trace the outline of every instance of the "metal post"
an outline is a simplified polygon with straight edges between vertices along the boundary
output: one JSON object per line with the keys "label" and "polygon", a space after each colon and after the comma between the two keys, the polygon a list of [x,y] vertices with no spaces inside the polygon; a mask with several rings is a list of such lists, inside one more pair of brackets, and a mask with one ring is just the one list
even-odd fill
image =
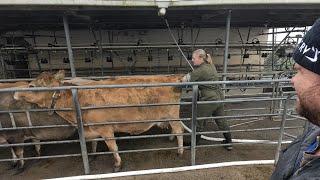
{"label": "metal post", "polygon": [[196,135],[197,117],[197,108],[198,90],[198,85],[194,85],[193,88],[192,105],[192,119],[191,130],[192,128],[191,137],[191,165],[195,165],[196,151]]}
{"label": "metal post", "polygon": [[[279,82],[277,82],[275,83],[274,92],[272,98],[277,98],[278,97],[279,89],[279,84],[280,86]],[[272,103],[271,112],[271,113],[275,113],[275,110],[277,106],[277,102],[279,101],[276,100],[274,100],[270,103]]]}
{"label": "metal post", "polygon": [[[283,88],[279,86],[278,91],[279,96],[276,97],[283,97]],[[279,109],[278,113],[281,113],[281,107],[283,106],[282,102],[283,104],[283,101],[280,101],[278,104],[278,111]]]}
{"label": "metal post", "polygon": [[48,61],[50,72],[52,72],[52,67],[51,58],[51,54],[49,50],[48,52]]}
{"label": "metal post", "polygon": [[310,122],[309,121],[305,121],[304,127],[304,131],[302,132],[306,133],[309,129],[310,125]]}
{"label": "metal post", "polygon": [[101,29],[99,29],[99,45],[98,43],[99,47],[100,54],[101,68],[101,75],[104,76],[104,72],[103,59],[103,55],[102,40],[102,36]]}
{"label": "metal post", "polygon": [[65,33],[67,46],[68,50],[69,60],[70,64],[71,72],[72,77],[76,77],[76,73],[75,71],[73,55],[71,43],[70,38],[70,34],[68,22],[67,16],[64,13],[63,17],[63,21]]}
{"label": "metal post", "polygon": [[4,79],[8,78],[6,76],[6,69],[3,56],[1,54],[0,58],[1,60],[1,64],[2,74],[3,72],[2,77]]}
{"label": "metal post", "polygon": [[[85,137],[84,132],[82,117],[80,104],[78,100],[78,96],[77,89],[72,89],[72,95],[75,109],[76,113],[77,124],[79,137],[81,150],[82,157],[84,166],[85,174],[89,174],[90,173],[88,155],[86,145]],[[68,48],[69,60],[71,71],[71,73],[72,77],[76,77],[76,74],[74,66],[74,62],[71,44],[70,37],[70,35],[68,23],[66,15],[63,15],[63,20],[66,38],[66,40]]]}
{"label": "metal post", "polygon": [[[277,82],[273,82],[272,85],[273,85],[272,90],[271,98],[274,98],[277,84]],[[274,101],[275,100],[272,100],[270,106],[270,111],[268,112],[273,113]],[[277,74],[273,74],[272,79],[275,79],[276,75]],[[272,117],[270,117],[270,120],[272,120]]]}
{"label": "metal post", "polygon": [[281,124],[280,128],[280,132],[278,141],[277,150],[275,156],[275,165],[278,161],[279,157],[280,154],[282,141],[284,132],[284,128],[287,114],[287,107],[288,101],[291,97],[292,96],[288,96],[284,103],[284,109],[283,111]]}
{"label": "metal post", "polygon": [[88,156],[86,144],[84,132],[83,125],[81,110],[80,104],[78,100],[78,96],[77,89],[72,89],[72,94],[74,105],[76,112],[76,117],[78,129],[79,138],[80,140],[81,152],[84,166],[85,174],[89,174],[90,172]]}
{"label": "metal post", "polygon": [[[231,14],[232,11],[230,10],[229,9],[228,14],[226,22],[226,26],[225,43],[224,59],[223,64],[223,81],[226,81],[226,74],[224,73],[227,73],[228,55],[229,49],[229,42],[230,30]],[[224,91],[223,92],[224,98],[226,93],[225,87],[226,89],[226,84],[223,84]]]}
{"label": "metal post", "polygon": [[272,71],[274,71],[274,51],[275,39],[275,35],[274,26],[272,29],[272,59],[271,57],[272,63],[271,61],[272,65]]}
{"label": "metal post", "polygon": [[[37,53],[35,55],[36,59],[39,72],[40,74],[42,70],[39,58],[38,54],[38,50]],[[35,35],[33,30],[32,33],[33,37],[33,41],[35,48],[37,45],[36,44],[36,40]],[[29,70],[29,74],[31,74],[30,72],[30,68]],[[30,76],[30,78],[32,78],[31,75]]]}

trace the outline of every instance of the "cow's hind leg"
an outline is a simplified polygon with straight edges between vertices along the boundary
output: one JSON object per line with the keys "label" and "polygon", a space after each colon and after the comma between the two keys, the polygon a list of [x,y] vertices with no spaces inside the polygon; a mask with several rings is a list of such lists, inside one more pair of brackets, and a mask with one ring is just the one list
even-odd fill
{"label": "cow's hind leg", "polygon": [[121,167],[121,158],[118,152],[118,147],[114,138],[114,132],[109,130],[106,130],[104,127],[103,130],[100,130],[99,133],[105,140],[105,142],[106,144],[109,149],[109,151],[113,152],[114,160],[115,160],[114,165],[114,172],[116,172],[120,171]]}
{"label": "cow's hind leg", "polygon": [[[97,152],[97,148],[98,142],[96,141],[92,141],[91,144],[91,151],[92,153],[96,153]],[[93,155],[95,156],[90,156],[90,162],[95,161],[97,157],[98,156]]]}
{"label": "cow's hind leg", "polygon": [[92,152],[95,153],[97,152],[97,143],[99,142],[95,141],[92,141],[91,144]]}
{"label": "cow's hind leg", "polygon": [[[177,121],[170,121],[170,125],[172,129],[172,133],[175,134],[183,134],[184,130],[182,125],[181,122]],[[177,140],[179,149],[178,150],[178,154],[181,156],[182,155],[184,150],[183,147],[183,135],[177,135]]]}

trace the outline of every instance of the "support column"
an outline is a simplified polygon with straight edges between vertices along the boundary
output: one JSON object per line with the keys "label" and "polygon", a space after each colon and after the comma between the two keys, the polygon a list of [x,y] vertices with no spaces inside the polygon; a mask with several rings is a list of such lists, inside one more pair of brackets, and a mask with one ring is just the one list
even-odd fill
{"label": "support column", "polygon": [[[75,112],[76,112],[76,117],[80,144],[82,157],[83,161],[85,174],[89,174],[90,172],[88,156],[85,138],[83,125],[81,107],[78,98],[78,94],[77,89],[72,89],[72,94]],[[71,71],[72,76],[73,78],[76,77],[76,72],[75,72],[73,55],[70,38],[69,26],[68,24],[67,17],[65,14],[63,17],[64,28],[66,37],[66,39],[68,50],[69,60]]]}
{"label": "support column", "polygon": [[67,46],[69,58],[70,67],[71,71],[71,74],[73,78],[77,76],[76,75],[74,64],[73,54],[70,38],[70,33],[69,29],[68,20],[66,15],[63,15],[63,20],[65,33]]}
{"label": "support column", "polygon": [[191,165],[195,165],[196,164],[195,159],[196,161],[196,138],[197,120],[197,109],[198,89],[198,85],[194,85],[193,88],[192,105],[192,109],[191,130],[192,128],[191,137]]}
{"label": "support column", "polygon": [[[226,81],[226,77],[228,61],[229,45],[230,30],[231,14],[232,11],[230,10],[229,9],[227,18],[226,22],[226,26],[225,43],[224,59],[223,64],[223,81]],[[224,98],[226,93],[225,87],[226,89],[226,84],[223,84],[224,91],[223,92]]]}

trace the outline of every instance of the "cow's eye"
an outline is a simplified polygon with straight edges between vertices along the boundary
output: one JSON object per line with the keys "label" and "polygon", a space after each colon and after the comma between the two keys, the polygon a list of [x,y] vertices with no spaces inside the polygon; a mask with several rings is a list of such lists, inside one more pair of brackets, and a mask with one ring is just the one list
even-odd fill
{"label": "cow's eye", "polygon": [[31,88],[36,87],[32,84],[29,84],[30,89]]}

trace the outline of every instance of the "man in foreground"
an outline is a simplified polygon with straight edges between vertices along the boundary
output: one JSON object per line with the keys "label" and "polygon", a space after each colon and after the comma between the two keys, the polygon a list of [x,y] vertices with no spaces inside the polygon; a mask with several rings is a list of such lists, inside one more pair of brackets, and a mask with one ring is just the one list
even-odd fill
{"label": "man in foreground", "polygon": [[298,73],[291,80],[296,91],[297,95],[296,109],[298,113],[312,123],[304,134],[300,136],[295,140],[285,149],[281,152],[279,160],[273,173],[270,179],[320,179],[320,100],[320,20],[319,18],[307,33],[300,44],[299,44],[294,52],[293,58],[296,63],[294,67]]}

